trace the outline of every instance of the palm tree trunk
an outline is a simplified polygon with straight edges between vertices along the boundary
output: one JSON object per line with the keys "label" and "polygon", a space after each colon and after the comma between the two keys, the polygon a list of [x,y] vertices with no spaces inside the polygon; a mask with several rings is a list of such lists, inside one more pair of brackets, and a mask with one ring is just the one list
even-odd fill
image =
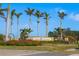
{"label": "palm tree trunk", "polygon": [[19,29],[19,19],[17,17],[17,41],[19,37],[19,31],[18,33]]}
{"label": "palm tree trunk", "polygon": [[39,36],[39,32],[40,30],[39,26],[40,18],[38,18],[37,25],[37,36]]}
{"label": "palm tree trunk", "polygon": [[12,31],[12,19],[10,18],[11,19],[10,22],[10,40],[12,40],[12,34],[13,36]]}
{"label": "palm tree trunk", "polygon": [[31,16],[29,16],[29,28],[31,28],[31,24],[32,24],[31,20]]}
{"label": "palm tree trunk", "polygon": [[46,21],[46,35],[48,38],[48,21]]}
{"label": "palm tree trunk", "polygon": [[[10,35],[12,35],[12,24],[10,24]],[[12,41],[12,36],[11,39]],[[12,20],[11,19],[11,21],[12,21]]]}
{"label": "palm tree trunk", "polygon": [[6,29],[6,36],[5,41],[8,41],[9,39],[9,34],[10,22],[10,4],[8,4],[8,6],[7,17]]}
{"label": "palm tree trunk", "polygon": [[[31,14],[29,17],[29,28],[32,29],[32,25],[31,18]],[[31,34],[28,35],[31,36]]]}
{"label": "palm tree trunk", "polygon": [[6,31],[7,27],[7,19],[5,19],[5,36],[4,41],[6,41],[6,37],[7,29]]}
{"label": "palm tree trunk", "polygon": [[46,35],[48,38],[48,25],[46,25]]}
{"label": "palm tree trunk", "polygon": [[62,29],[62,19],[60,19],[60,40],[63,40]]}

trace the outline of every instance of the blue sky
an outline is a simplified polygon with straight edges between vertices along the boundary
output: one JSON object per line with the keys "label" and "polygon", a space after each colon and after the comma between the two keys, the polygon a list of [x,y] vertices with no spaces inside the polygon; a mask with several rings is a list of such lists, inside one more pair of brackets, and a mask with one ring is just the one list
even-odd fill
{"label": "blue sky", "polygon": [[[70,4],[66,3],[67,4],[63,3],[23,3],[25,4],[21,3],[13,3],[13,5],[12,3],[10,7],[12,7],[9,9],[13,10],[11,9],[16,9],[17,14],[18,13],[21,12],[24,14],[20,17],[19,22],[19,29],[24,28],[27,26],[28,26],[29,18],[28,14],[27,16],[26,13],[23,11],[28,8],[33,8],[40,11],[41,12],[45,12],[49,13],[51,18],[49,20],[49,31],[53,31],[55,27],[56,28],[59,27],[59,18],[57,12],[59,11],[63,11],[68,15],[64,18],[62,26],[64,28],[71,28],[73,30],[79,30],[79,4],[72,4],[74,3]],[[33,33],[32,31],[31,35],[36,36],[37,34],[37,21],[36,23],[37,19],[35,16],[32,16],[32,23]],[[45,36],[45,21],[42,17],[40,20],[40,34],[41,36]],[[3,20],[0,16],[0,33],[5,34],[5,23],[4,18]],[[16,37],[17,30],[16,29],[16,18],[14,15],[13,26],[13,31],[12,31]],[[2,8],[6,8],[7,6],[7,4],[2,4]]]}

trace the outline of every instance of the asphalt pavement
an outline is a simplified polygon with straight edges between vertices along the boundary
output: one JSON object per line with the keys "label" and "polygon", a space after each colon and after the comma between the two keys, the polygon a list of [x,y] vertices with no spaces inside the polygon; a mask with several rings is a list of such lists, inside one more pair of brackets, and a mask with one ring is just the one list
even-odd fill
{"label": "asphalt pavement", "polygon": [[14,50],[4,49],[0,49],[0,56],[69,56],[69,54],[67,54],[60,52],[56,52],[44,51],[38,51],[26,50]]}

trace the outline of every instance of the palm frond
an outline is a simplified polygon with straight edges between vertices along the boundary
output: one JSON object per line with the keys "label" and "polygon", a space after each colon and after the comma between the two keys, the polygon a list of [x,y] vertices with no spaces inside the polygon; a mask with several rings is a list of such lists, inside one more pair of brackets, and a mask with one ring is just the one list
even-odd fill
{"label": "palm frond", "polygon": [[19,18],[22,14],[23,13],[15,13],[16,17]]}
{"label": "palm frond", "polygon": [[58,12],[58,16],[62,19],[65,18],[63,17],[68,15],[63,12]]}
{"label": "palm frond", "polygon": [[41,12],[37,10],[35,14],[33,15],[35,16],[39,18],[39,17],[43,17],[44,13],[41,13]]}
{"label": "palm frond", "polygon": [[15,10],[14,8],[11,12],[11,18],[12,20],[14,13],[15,15]]}
{"label": "palm frond", "polygon": [[44,12],[44,19],[46,19],[46,20],[50,18],[48,13]]}
{"label": "palm frond", "polygon": [[31,16],[33,14],[34,10],[34,9],[27,8],[29,9],[23,11],[27,12],[26,13],[26,14]]}
{"label": "palm frond", "polygon": [[3,11],[0,11],[0,15],[4,16],[4,15]]}

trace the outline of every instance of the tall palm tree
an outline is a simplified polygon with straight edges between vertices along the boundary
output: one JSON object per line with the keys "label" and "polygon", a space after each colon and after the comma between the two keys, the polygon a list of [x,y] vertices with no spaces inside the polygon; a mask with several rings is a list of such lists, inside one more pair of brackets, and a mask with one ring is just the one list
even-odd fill
{"label": "tall palm tree", "polygon": [[27,8],[29,9],[25,10],[26,14],[29,15],[29,28],[31,28],[32,23],[31,16],[33,15],[34,9]]}
{"label": "tall palm tree", "polygon": [[15,14],[15,10],[14,8],[11,12],[11,19],[10,30],[10,34],[13,35],[12,33],[12,29],[13,21],[13,17]]}
{"label": "tall palm tree", "polygon": [[[0,18],[1,16],[4,20],[5,18],[6,26],[6,32],[5,41],[8,41],[9,39],[8,35],[9,37],[9,30],[10,26],[9,28],[10,24],[10,4],[8,4],[8,7],[3,9],[1,7],[2,4],[0,4]],[[7,16],[4,15],[3,11],[6,11],[7,12]]]}
{"label": "tall palm tree", "polygon": [[41,13],[41,12],[37,10],[34,15],[35,16],[37,17],[37,34],[39,37],[39,30],[40,32],[39,28],[40,30],[39,25],[40,21],[40,17],[43,17],[43,13]]}
{"label": "tall palm tree", "polygon": [[22,14],[23,13],[15,13],[15,15],[17,18],[17,40],[19,38],[18,35],[19,23],[19,19]]}
{"label": "tall palm tree", "polygon": [[60,19],[60,39],[63,40],[62,28],[62,21],[67,14],[66,14],[63,12],[58,12],[58,16]]}
{"label": "tall palm tree", "polygon": [[49,14],[45,12],[44,15],[44,17],[46,25],[46,36],[48,36],[48,24],[49,18]]}
{"label": "tall palm tree", "polygon": [[10,29],[10,20],[11,22],[10,15],[10,4],[8,4],[7,11],[7,19],[6,24],[7,22],[6,29],[6,40],[4,41],[8,41],[9,39],[10,30],[9,32]]}

